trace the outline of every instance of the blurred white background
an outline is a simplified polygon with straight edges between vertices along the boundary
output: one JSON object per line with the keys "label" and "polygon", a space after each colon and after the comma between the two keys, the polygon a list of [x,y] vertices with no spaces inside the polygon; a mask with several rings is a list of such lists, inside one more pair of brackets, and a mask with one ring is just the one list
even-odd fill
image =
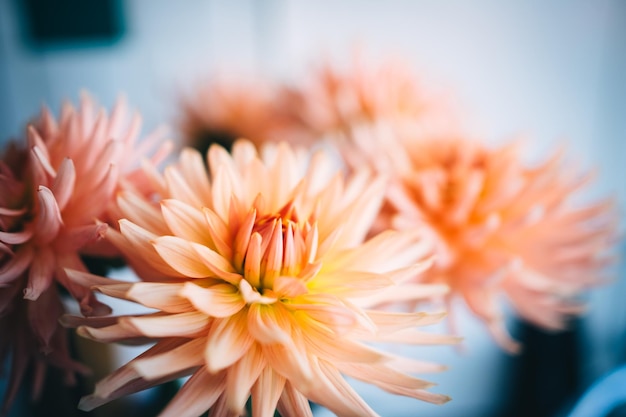
{"label": "blurred white background", "polygon": [[[144,114],[144,132],[164,123],[175,127],[181,94],[218,69],[294,80],[321,57],[344,59],[358,44],[371,61],[393,57],[403,58],[435,88],[455,94],[472,130],[495,142],[522,132],[532,138],[536,152],[567,143],[571,154],[584,167],[598,167],[598,179],[592,195],[615,194],[622,208],[626,202],[625,159],[626,155],[626,2],[619,0],[538,0],[514,1],[414,0],[317,0],[256,0],[207,1],[131,0],[121,3],[125,29],[123,36],[111,45],[43,50],[32,49],[23,40],[18,1],[0,0],[0,141],[21,136],[25,124],[44,102],[57,111],[63,99],[77,101],[80,90],[87,89],[104,105],[111,105],[119,93],[125,93],[131,105]],[[508,361],[472,317],[460,315],[460,326],[467,341],[464,353],[451,348],[419,350],[415,353],[450,365],[450,370],[433,378],[441,385],[435,391],[451,395],[454,400],[442,408],[369,391],[359,385],[375,409],[385,416],[485,416],[502,403],[501,393],[511,386],[504,364]],[[583,323],[581,389],[626,358],[626,283],[622,271],[618,271],[614,284],[590,294],[590,311]]]}

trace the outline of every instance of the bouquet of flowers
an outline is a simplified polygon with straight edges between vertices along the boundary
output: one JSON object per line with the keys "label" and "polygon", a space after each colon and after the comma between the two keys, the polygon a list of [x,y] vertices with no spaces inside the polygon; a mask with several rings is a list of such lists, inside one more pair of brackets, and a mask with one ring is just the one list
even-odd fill
{"label": "bouquet of flowers", "polygon": [[[62,368],[68,383],[89,370],[68,349],[68,336],[74,333],[99,342],[145,344],[144,352],[100,381],[77,406],[87,411],[118,398],[184,377],[185,381],[160,416],[235,416],[312,415],[310,401],[342,416],[378,415],[346,380],[348,376],[396,394],[441,405],[449,400],[421,375],[444,370],[444,366],[399,355],[388,344],[447,345],[459,343],[464,330],[453,326],[455,312],[450,310],[450,335],[431,332],[427,327],[444,319],[453,299],[461,297],[504,349],[512,354],[521,348],[505,328],[500,303],[504,298],[521,318],[541,328],[558,331],[583,310],[580,294],[604,282],[617,237],[615,208],[611,200],[581,204],[576,198],[591,176],[566,169],[563,150],[532,166],[523,160],[520,140],[496,148],[466,132],[446,99],[429,92],[402,63],[390,62],[372,70],[357,59],[347,70],[324,64],[300,85],[275,84],[259,79],[230,84],[218,78],[182,101],[180,151],[161,129],[140,138],[141,116],[129,114],[123,99],[109,113],[85,94],[79,106],[65,105],[57,118],[46,108],[27,128],[24,140],[10,143],[0,159],[0,352],[11,376],[2,411],[6,413],[25,380],[37,399],[48,367]],[[91,266],[94,259],[106,264],[123,263],[135,273],[137,281],[114,280]],[[144,313],[115,315],[97,293],[143,305]],[[69,299],[80,305],[80,316],[65,310]]]}

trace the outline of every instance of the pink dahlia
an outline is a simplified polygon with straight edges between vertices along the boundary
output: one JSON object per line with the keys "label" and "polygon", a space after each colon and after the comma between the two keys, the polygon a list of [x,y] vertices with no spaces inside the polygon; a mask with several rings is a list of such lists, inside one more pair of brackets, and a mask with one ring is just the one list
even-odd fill
{"label": "pink dahlia", "polygon": [[411,374],[439,370],[439,366],[409,359],[372,346],[373,342],[420,344],[454,343],[457,338],[420,331],[419,327],[440,321],[444,314],[387,312],[374,309],[372,304],[396,299],[415,300],[446,292],[445,286],[404,283],[429,266],[429,243],[415,232],[387,232],[363,242],[381,203],[386,183],[362,173],[347,180],[334,169],[324,153],[316,153],[310,161],[284,143],[265,147],[260,157],[251,142],[237,141],[230,156],[223,148],[213,145],[208,154],[209,176],[199,153],[185,149],[178,164],[166,168],[164,176],[153,179],[161,185],[162,200],[159,208],[134,193],[124,193],[119,203],[128,219],[121,221],[120,230],[110,236],[132,259],[144,282],[113,281],[78,271],[67,271],[73,280],[110,296],[130,300],[157,311],[144,314],[99,319],[65,317],[66,325],[78,325],[80,335],[103,342],[155,342],[151,348],[98,383],[94,393],[81,401],[80,407],[86,411],[119,397],[183,376],[191,376],[160,416],[197,416],[209,409],[212,416],[243,415],[249,398],[254,416],[273,416],[276,409],[284,416],[311,416],[309,399],[341,415],[377,415],[345,381],[345,376],[365,381],[390,392],[440,404],[449,398],[426,390],[433,385]]}
{"label": "pink dahlia", "polygon": [[426,282],[447,284],[452,289],[448,297],[462,296],[471,310],[484,321],[497,341],[507,350],[515,351],[519,348],[504,328],[499,299],[506,298],[522,318],[544,329],[563,330],[568,318],[583,311],[578,295],[603,282],[612,247],[616,240],[615,215],[612,204],[606,200],[585,205],[574,201],[589,178],[572,174],[559,153],[535,168],[523,163],[517,144],[492,149],[474,141],[451,137],[406,142],[402,145],[410,163],[409,169],[397,173],[396,180],[388,194],[389,211],[384,212],[394,227],[402,230],[427,228],[436,242],[436,265],[424,274]]}
{"label": "pink dahlia", "polygon": [[0,343],[1,362],[10,354],[12,359],[10,386],[4,402],[6,412],[28,369],[33,369],[35,395],[40,390],[47,365],[53,365],[66,371],[67,381],[72,382],[75,371],[85,371],[84,367],[71,359],[68,352],[66,331],[58,325],[58,319],[65,313],[57,283],[66,289],[79,304],[84,315],[98,315],[110,313],[110,309],[97,301],[91,291],[67,279],[64,268],[87,271],[80,254],[111,252],[95,245],[108,226],[97,219],[110,221],[109,208],[113,207],[115,191],[123,184],[140,191],[142,181],[131,163],[146,143],[135,146],[140,124],[138,117],[126,124],[124,102],[118,103],[110,117],[85,95],[79,109],[65,105],[58,123],[46,108],[36,123],[28,128],[28,149],[18,150],[12,148],[0,163],[1,188],[0,199],[0,325],[4,335]]}

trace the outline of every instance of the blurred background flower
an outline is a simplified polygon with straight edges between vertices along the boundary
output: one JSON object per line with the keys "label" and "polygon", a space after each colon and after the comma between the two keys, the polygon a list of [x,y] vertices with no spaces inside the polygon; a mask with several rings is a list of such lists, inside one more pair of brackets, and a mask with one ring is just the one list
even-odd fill
{"label": "blurred background flower", "polygon": [[[375,61],[394,55],[405,61],[428,87],[453,93],[472,132],[494,144],[521,131],[533,139],[528,158],[535,163],[565,140],[570,154],[579,158],[582,171],[597,165],[599,170],[595,187],[589,187],[582,198],[596,198],[614,192],[621,208],[626,201],[623,161],[626,150],[626,93],[622,75],[626,72],[626,6],[619,0],[530,1],[518,3],[487,0],[478,2],[393,0],[388,2],[271,0],[261,3],[251,0],[227,2],[192,0],[181,5],[161,0],[151,2],[110,0],[99,2],[99,8],[80,8],[80,1],[59,0],[51,10],[43,0],[0,1],[0,141],[18,136],[40,102],[57,103],[86,87],[108,106],[123,90],[143,113],[147,127],[181,119],[180,92],[188,92],[208,75],[234,67],[267,79],[287,78],[295,82],[305,76],[321,55],[328,54],[330,61],[349,65],[355,43],[363,44],[367,59]],[[626,360],[626,307],[623,302],[626,284],[620,267],[612,284],[586,295],[590,305],[588,313],[574,324],[573,330],[555,337],[521,324],[509,322],[513,335],[526,346],[519,357],[506,357],[491,340],[480,323],[469,315],[459,314],[459,327],[463,327],[467,345],[463,354],[452,349],[420,350],[419,354],[451,365],[451,369],[435,378],[455,400],[440,408],[403,400],[354,384],[372,402],[385,405],[384,415],[479,416],[562,416],[593,381]]]}

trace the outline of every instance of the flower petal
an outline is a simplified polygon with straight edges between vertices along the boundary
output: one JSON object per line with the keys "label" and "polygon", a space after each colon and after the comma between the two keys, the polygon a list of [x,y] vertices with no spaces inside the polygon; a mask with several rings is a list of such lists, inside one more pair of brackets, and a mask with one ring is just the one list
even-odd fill
{"label": "flower petal", "polygon": [[230,366],[246,354],[252,345],[253,340],[246,326],[245,318],[247,313],[243,311],[231,317],[222,319],[215,319],[211,328],[208,337],[208,341],[205,350],[205,356],[206,366],[210,373],[215,373]]}
{"label": "flower petal", "polygon": [[44,247],[37,250],[29,271],[29,277],[27,285],[24,291],[24,298],[30,300],[37,300],[41,294],[49,288],[53,281],[56,267],[57,267],[55,253],[49,248]]}
{"label": "flower petal", "polygon": [[209,409],[217,400],[222,394],[225,388],[225,371],[218,374],[210,374],[203,366],[192,375],[190,379],[186,382],[173,399],[169,402],[167,406],[159,415],[161,417],[197,417]]}
{"label": "flower petal", "polygon": [[39,186],[37,195],[39,203],[39,214],[37,222],[36,237],[38,244],[42,246],[50,242],[55,239],[63,223],[60,210],[51,190],[44,186]]}
{"label": "flower petal", "polygon": [[278,304],[274,305],[268,305],[255,303],[249,306],[248,317],[248,329],[251,335],[259,342],[265,344],[271,344],[275,343],[284,344],[288,344],[291,339],[290,335],[291,329],[291,325],[285,315],[288,313],[280,308]]}
{"label": "flower petal", "polygon": [[188,299],[195,308],[208,315],[214,317],[229,317],[234,315],[240,311],[246,304],[237,288],[229,284],[219,284],[206,287],[202,287],[191,282],[186,282],[180,291],[180,296]]}
{"label": "flower petal", "polygon": [[163,236],[155,238],[153,242],[154,247],[160,256],[174,269],[185,276],[193,278],[202,278],[214,276],[212,272],[201,260],[197,253],[193,248],[190,242],[178,237],[172,236]]}
{"label": "flower petal", "polygon": [[206,231],[205,224],[205,219],[203,213],[199,210],[181,201],[171,199],[161,200],[161,209],[164,219],[172,233],[177,236],[193,242],[197,242],[203,244],[210,245],[212,241],[210,234]]}
{"label": "flower petal", "polygon": [[202,365],[204,361],[203,353],[206,342],[204,338],[197,338],[165,352],[145,358],[136,359],[130,363],[142,378],[149,380],[165,377],[173,373],[176,373]]}
{"label": "flower petal", "polygon": [[253,343],[249,350],[233,365],[229,368],[227,376],[227,384],[226,393],[228,409],[234,412],[242,413],[250,393],[251,388],[263,370],[266,366],[266,362],[260,349]]}
{"label": "flower petal", "polygon": [[313,417],[312,411],[307,398],[293,387],[289,381],[286,381],[285,385],[277,406],[277,409],[281,416],[286,417]]}
{"label": "flower petal", "polygon": [[214,276],[218,277],[232,284],[237,285],[243,277],[233,268],[231,263],[224,257],[206,246],[198,244],[194,242],[190,242],[190,246],[196,253],[208,269],[212,271]]}
{"label": "flower petal", "polygon": [[269,367],[265,367],[258,379],[252,388],[252,409],[255,416],[264,417],[272,417],[274,416],[277,403],[282,393],[286,380],[282,375],[276,373]]}
{"label": "flower petal", "polygon": [[187,337],[192,337],[202,332],[206,331],[210,323],[210,319],[206,314],[195,312],[183,312],[185,313],[167,314],[163,315],[159,314],[151,315],[140,317],[131,317],[122,319],[121,324],[128,323],[142,334],[148,337],[174,337],[178,336]]}
{"label": "flower petal", "polygon": [[65,158],[61,164],[58,171],[51,190],[55,197],[60,210],[64,209],[71,197],[74,191],[74,185],[76,181],[76,171],[73,163],[71,159]]}

